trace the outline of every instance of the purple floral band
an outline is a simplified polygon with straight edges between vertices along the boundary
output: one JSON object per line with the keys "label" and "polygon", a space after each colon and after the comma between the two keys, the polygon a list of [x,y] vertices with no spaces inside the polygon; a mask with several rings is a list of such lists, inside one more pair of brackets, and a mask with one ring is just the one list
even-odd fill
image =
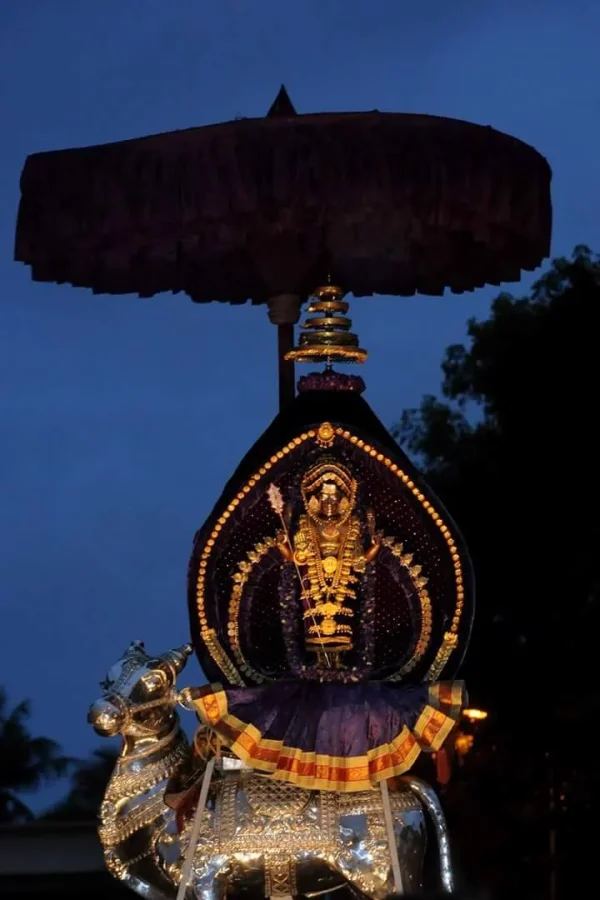
{"label": "purple floral band", "polygon": [[319,373],[316,372],[300,377],[298,381],[298,391],[301,393],[311,391],[353,391],[361,394],[365,391],[366,387],[364,380],[360,376],[343,374],[332,370],[326,370]]}

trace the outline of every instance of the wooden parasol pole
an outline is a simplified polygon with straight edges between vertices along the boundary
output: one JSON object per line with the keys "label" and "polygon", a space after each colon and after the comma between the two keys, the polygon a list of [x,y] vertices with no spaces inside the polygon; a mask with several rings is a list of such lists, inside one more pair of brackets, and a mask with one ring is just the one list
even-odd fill
{"label": "wooden parasol pole", "polygon": [[[269,316],[272,323],[276,325],[278,330],[278,367],[279,389],[279,408],[282,412],[293,400],[295,396],[295,366],[293,361],[285,361],[285,355],[294,348],[294,326],[299,319],[300,305],[300,298],[293,295],[281,295],[268,300]],[[267,118],[292,118],[298,115],[283,84],[267,114]]]}
{"label": "wooden parasol pole", "polygon": [[277,326],[278,334],[278,369],[279,391],[279,408],[281,412],[288,407],[295,397],[295,366],[293,361],[285,359],[286,354],[294,348],[294,325],[298,322],[300,315],[301,299],[298,295],[282,294],[268,299],[268,312],[270,321]]}

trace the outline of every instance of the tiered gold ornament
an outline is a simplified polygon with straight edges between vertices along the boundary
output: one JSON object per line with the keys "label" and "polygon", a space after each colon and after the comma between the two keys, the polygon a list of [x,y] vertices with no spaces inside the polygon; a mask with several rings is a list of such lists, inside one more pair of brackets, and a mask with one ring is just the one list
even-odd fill
{"label": "tiered gold ornament", "polygon": [[339,286],[327,285],[316,290],[308,308],[308,314],[315,314],[300,326],[305,331],[300,337],[297,347],[287,353],[285,359],[289,361],[312,363],[319,360],[325,361],[327,365],[338,363],[363,363],[367,357],[367,352],[359,346],[358,336],[350,332],[352,322],[345,315],[350,305],[343,300],[344,291]]}

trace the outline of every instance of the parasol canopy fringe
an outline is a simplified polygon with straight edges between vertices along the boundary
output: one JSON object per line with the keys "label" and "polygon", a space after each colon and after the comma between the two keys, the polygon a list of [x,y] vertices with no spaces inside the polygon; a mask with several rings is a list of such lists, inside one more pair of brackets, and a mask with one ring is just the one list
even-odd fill
{"label": "parasol canopy fringe", "polygon": [[147,297],[167,290],[187,292],[195,301],[264,302],[276,292],[306,294],[329,273],[356,295],[460,292],[518,279],[522,270],[534,270],[549,253],[551,218],[549,191],[551,171],[543,157],[521,141],[488,128],[455,120],[403,114],[348,113],[245,120],[78,150],[49,152],[29,156],[22,175],[15,258],[30,265],[34,280],[66,282],[102,293],[136,293]]}

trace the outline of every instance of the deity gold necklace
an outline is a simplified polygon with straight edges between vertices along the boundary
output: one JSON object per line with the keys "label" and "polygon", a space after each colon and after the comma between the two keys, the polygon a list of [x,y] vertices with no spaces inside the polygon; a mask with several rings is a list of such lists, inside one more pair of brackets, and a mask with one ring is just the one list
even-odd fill
{"label": "deity gold necklace", "polygon": [[[346,560],[353,555],[358,529],[356,523],[351,521],[342,535],[336,561],[335,571],[327,572],[319,550],[314,556],[316,573],[319,586],[328,598],[332,594],[336,594],[338,589],[343,567],[342,560]],[[343,522],[339,526],[332,523],[326,523],[321,532],[325,537],[333,539],[339,535],[342,530]],[[315,523],[310,518],[308,523],[312,543],[315,548],[320,548],[319,531]]]}

